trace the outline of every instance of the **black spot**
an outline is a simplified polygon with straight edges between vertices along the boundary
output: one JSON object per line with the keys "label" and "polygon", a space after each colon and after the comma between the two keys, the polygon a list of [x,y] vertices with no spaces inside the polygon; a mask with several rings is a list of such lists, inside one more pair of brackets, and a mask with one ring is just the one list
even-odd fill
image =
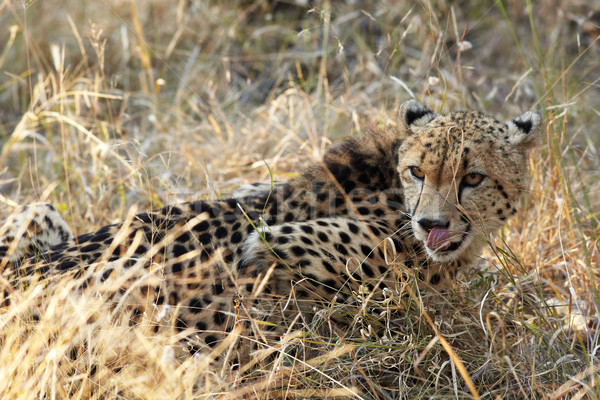
{"label": "black spot", "polygon": [[299,257],[303,256],[306,252],[307,251],[303,248],[299,246],[293,246],[292,245],[291,250],[294,254],[295,255]]}
{"label": "black spot", "polygon": [[313,245],[313,244],[312,240],[307,237],[301,237],[301,241],[306,244],[309,245]]}
{"label": "black spot", "polygon": [[185,246],[179,245],[174,245],[173,248],[173,254],[175,257],[179,257],[187,253],[187,250]]}
{"label": "black spot", "polygon": [[197,321],[195,325],[195,328],[200,331],[205,331],[207,328],[207,324],[202,321]]}
{"label": "black spot", "polygon": [[113,271],[113,269],[107,269],[107,270],[103,272],[100,278],[101,283],[106,281]]}
{"label": "black spot", "polygon": [[307,234],[312,234],[314,233],[314,229],[311,226],[307,225],[301,225],[300,227],[303,232]]}
{"label": "black spot", "polygon": [[324,250],[321,250],[322,254],[326,257],[333,261],[337,260],[336,259],[333,254],[332,254],[326,250],[322,249]]}
{"label": "black spot", "polygon": [[359,229],[357,225],[351,222],[349,222],[348,225],[348,227],[353,234],[355,234],[359,232]]}
{"label": "black spot", "polygon": [[190,234],[186,232],[185,232],[179,236],[175,240],[175,241],[183,243],[187,243],[190,239]]}
{"label": "black spot", "polygon": [[215,347],[217,345],[218,341],[218,339],[213,335],[209,335],[204,339],[206,344],[211,347]]}
{"label": "black spot", "polygon": [[336,250],[340,253],[344,255],[348,255],[348,252],[344,245],[340,244],[341,243],[336,243],[334,246]]}
{"label": "black spot", "polygon": [[243,238],[242,234],[239,231],[234,233],[233,234],[231,237],[231,243],[236,244],[241,242]]}
{"label": "black spot", "polygon": [[367,264],[362,264],[362,269],[367,275],[368,276],[372,278],[373,276],[374,278],[374,272],[371,267]]}
{"label": "black spot", "polygon": [[69,260],[65,260],[57,265],[57,268],[62,271],[69,270],[76,267],[79,264],[75,261]]}
{"label": "black spot", "polygon": [[369,213],[369,209],[366,207],[361,207],[357,208],[357,211],[362,215],[368,215]]}
{"label": "black spot", "polygon": [[314,257],[319,257],[319,253],[316,251],[310,248],[307,248],[306,250],[308,254]]}
{"label": "black spot", "polygon": [[329,239],[327,235],[323,232],[318,232],[317,235],[320,240],[325,243],[329,241]]}
{"label": "black spot", "polygon": [[215,311],[213,315],[213,320],[215,323],[216,324],[220,326],[224,324],[226,320],[226,314],[223,313],[219,311]]}
{"label": "black spot", "polygon": [[180,215],[182,214],[182,210],[177,207],[173,206],[171,207],[170,208],[170,214],[173,215]]}
{"label": "black spot", "polygon": [[93,235],[94,234],[89,233],[88,234],[84,234],[77,237],[76,240],[79,244],[82,244],[88,242],[92,239]]}
{"label": "black spot", "polygon": [[199,240],[201,244],[206,245],[210,244],[212,240],[212,235],[209,233],[204,233],[200,235],[199,234],[198,240]]}
{"label": "black spot", "polygon": [[180,332],[186,329],[187,327],[187,326],[186,322],[180,319],[177,319],[176,324],[176,329]]}
{"label": "black spot", "polygon": [[173,274],[177,274],[181,272],[183,267],[182,263],[176,263],[172,265],[171,268]]}
{"label": "black spot", "polygon": [[349,235],[344,232],[340,232],[339,235],[340,238],[343,243],[350,243],[351,239]]}
{"label": "black spot", "polygon": [[95,233],[91,239],[92,241],[97,242],[103,242],[106,240],[112,241],[112,234],[109,232],[105,232],[107,233]]}
{"label": "black spot", "polygon": [[220,227],[216,229],[215,233],[215,237],[219,239],[221,239],[227,236],[228,232],[226,228],[222,227]]}
{"label": "black spot", "polygon": [[435,285],[437,285],[441,280],[441,278],[439,274],[434,274],[430,279],[430,284]]}
{"label": "black spot", "polygon": [[96,250],[100,248],[101,246],[101,244],[97,243],[91,243],[81,248],[81,252],[91,252]]}
{"label": "black spot", "polygon": [[193,298],[189,303],[188,305],[190,313],[196,314],[200,313],[202,310],[203,305],[202,304],[201,300],[197,298]]}
{"label": "black spot", "polygon": [[263,236],[264,238],[267,242],[271,242],[273,241],[273,237],[272,233],[268,232],[265,232]]}
{"label": "black spot", "polygon": [[203,232],[207,230],[209,227],[209,222],[206,220],[195,225],[192,229],[194,231],[200,233],[198,232]]}
{"label": "black spot", "polygon": [[293,233],[294,230],[292,226],[286,225],[281,228],[281,232],[284,234],[289,234]]}
{"label": "black spot", "polygon": [[362,244],[360,247],[362,252],[364,255],[364,256],[372,258],[374,255],[371,248],[369,246]]}
{"label": "black spot", "polygon": [[213,293],[216,295],[218,295],[224,292],[225,289],[223,284],[222,281],[217,281],[212,286]]}
{"label": "black spot", "polygon": [[230,223],[230,224],[235,222],[237,218],[236,219],[236,215],[234,212],[228,211],[223,214],[222,218],[226,223]]}
{"label": "black spot", "polygon": [[326,270],[331,273],[334,274],[338,273],[337,272],[330,263],[324,260],[323,259],[322,263]]}
{"label": "black spot", "polygon": [[[136,219],[137,219],[144,223],[148,224],[152,223],[152,218],[149,213],[144,213],[136,215]],[[100,232],[99,230],[98,232]]]}
{"label": "black spot", "polygon": [[142,255],[146,253],[147,252],[147,248],[143,245],[139,244],[134,253],[137,255]]}

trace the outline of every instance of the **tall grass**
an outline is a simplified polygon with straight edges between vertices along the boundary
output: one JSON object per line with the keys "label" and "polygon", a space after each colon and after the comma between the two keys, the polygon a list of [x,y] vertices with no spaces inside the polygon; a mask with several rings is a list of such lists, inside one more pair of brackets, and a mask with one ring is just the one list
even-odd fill
{"label": "tall grass", "polygon": [[[55,204],[78,234],[124,219],[130,207],[149,208],[191,199],[212,199],[225,196],[242,183],[290,178],[340,136],[359,134],[368,124],[393,125],[396,106],[413,95],[438,110],[478,109],[509,119],[530,108],[542,111],[546,124],[544,144],[531,160],[532,191],[499,237],[491,240],[478,268],[464,272],[455,291],[434,307],[418,294],[409,299],[391,297],[358,313],[336,304],[319,311],[303,332],[290,332],[277,346],[256,355],[257,360],[274,353],[274,361],[263,366],[247,365],[245,375],[209,364],[211,357],[178,357],[181,335],[166,329],[155,335],[144,320],[134,327],[110,314],[93,287],[83,295],[74,290],[77,282],[66,279],[55,285],[36,281],[12,293],[15,302],[0,311],[0,397],[5,398],[373,398],[598,398],[598,320],[600,301],[598,289],[600,191],[598,57],[600,50],[592,6],[557,0],[543,2],[465,1],[455,7],[444,1],[407,2],[318,2],[311,8],[289,2],[131,1],[0,2],[0,217],[6,217],[16,205],[42,200]],[[342,330],[333,327],[329,317],[332,313],[354,313],[353,323]]]}

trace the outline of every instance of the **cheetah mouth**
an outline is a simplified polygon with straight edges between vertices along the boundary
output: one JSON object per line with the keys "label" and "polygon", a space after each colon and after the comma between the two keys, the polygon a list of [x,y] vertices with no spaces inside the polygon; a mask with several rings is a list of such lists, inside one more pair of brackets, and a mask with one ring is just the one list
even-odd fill
{"label": "cheetah mouth", "polygon": [[[464,242],[466,236],[466,232],[461,233],[448,231],[447,229],[436,227],[430,231],[425,242],[426,247],[433,252],[440,255],[451,253],[459,249]],[[451,239],[456,237],[459,236],[459,241],[451,241]]]}
{"label": "cheetah mouth", "polygon": [[434,251],[439,254],[447,254],[455,251],[458,250],[463,243],[464,241],[464,237],[460,237],[462,238],[459,241],[455,242],[447,242],[447,245],[443,246],[445,247],[440,249],[434,250]]}

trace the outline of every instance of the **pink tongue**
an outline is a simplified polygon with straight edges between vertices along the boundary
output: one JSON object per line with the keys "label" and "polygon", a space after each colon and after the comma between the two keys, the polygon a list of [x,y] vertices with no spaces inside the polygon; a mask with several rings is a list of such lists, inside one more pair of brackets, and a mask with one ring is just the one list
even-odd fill
{"label": "pink tongue", "polygon": [[432,250],[437,250],[442,251],[446,249],[451,245],[448,241],[448,230],[441,228],[436,227],[430,231],[427,239],[426,246]]}

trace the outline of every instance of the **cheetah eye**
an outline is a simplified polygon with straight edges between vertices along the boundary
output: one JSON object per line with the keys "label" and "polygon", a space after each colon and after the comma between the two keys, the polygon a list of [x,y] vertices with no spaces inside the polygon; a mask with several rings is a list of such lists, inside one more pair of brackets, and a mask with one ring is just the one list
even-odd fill
{"label": "cheetah eye", "polygon": [[462,181],[464,186],[469,187],[475,187],[482,183],[485,177],[486,176],[480,173],[470,173],[464,176]]}
{"label": "cheetah eye", "polygon": [[425,176],[424,172],[418,167],[414,166],[413,166],[409,168],[410,173],[412,177],[418,180],[424,180]]}

